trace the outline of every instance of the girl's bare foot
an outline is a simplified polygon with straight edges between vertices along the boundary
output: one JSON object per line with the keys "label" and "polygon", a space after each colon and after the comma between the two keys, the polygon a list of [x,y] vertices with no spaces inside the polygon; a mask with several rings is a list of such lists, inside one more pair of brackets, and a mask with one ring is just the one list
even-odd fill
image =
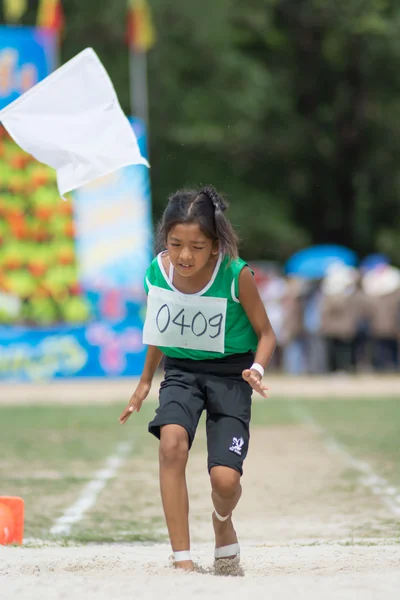
{"label": "girl's bare foot", "polygon": [[[215,535],[216,548],[219,548],[237,543],[237,536],[232,522],[232,518],[230,517],[225,521],[221,522],[216,516],[214,512],[212,516]],[[225,557],[228,558],[233,558],[237,556],[235,554],[231,557]]]}
{"label": "girl's bare foot", "polygon": [[177,569],[179,569],[187,571],[192,571],[194,570],[194,566],[193,561],[189,560],[185,561],[180,561],[174,562],[174,567]]}

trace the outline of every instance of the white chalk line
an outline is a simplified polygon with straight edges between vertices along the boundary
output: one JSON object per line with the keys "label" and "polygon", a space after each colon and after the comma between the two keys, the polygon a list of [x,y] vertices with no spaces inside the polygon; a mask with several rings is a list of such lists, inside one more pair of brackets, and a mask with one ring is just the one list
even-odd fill
{"label": "white chalk line", "polygon": [[56,520],[50,530],[50,534],[55,535],[69,535],[73,525],[79,522],[83,516],[91,507],[95,505],[98,495],[105,487],[108,481],[113,478],[120,467],[133,447],[133,443],[127,442],[119,443],[114,454],[106,459],[104,468],[96,472],[93,478],[84,488],[79,497],[64,513],[61,517]]}
{"label": "white chalk line", "polygon": [[377,475],[369,464],[354,457],[323,427],[318,423],[304,407],[297,402],[291,404],[292,414],[301,422],[309,426],[323,438],[325,445],[330,452],[339,455],[344,459],[346,463],[360,474],[358,479],[360,483],[382,501],[383,504],[396,516],[400,516],[400,490],[394,486],[390,485],[388,481],[382,477]]}

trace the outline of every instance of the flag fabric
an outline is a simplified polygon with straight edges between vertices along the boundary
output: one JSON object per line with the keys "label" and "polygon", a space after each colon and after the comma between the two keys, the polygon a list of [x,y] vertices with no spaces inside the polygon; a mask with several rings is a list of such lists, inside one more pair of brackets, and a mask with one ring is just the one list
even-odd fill
{"label": "flag fabric", "polygon": [[52,30],[60,33],[63,31],[65,22],[63,9],[61,0],[39,0],[39,5],[37,17],[37,26],[43,28]]}
{"label": "flag fabric", "polygon": [[25,13],[27,9],[28,5],[28,0],[3,0],[3,5],[4,15],[5,21],[11,23],[15,23],[19,22],[22,17]]}
{"label": "flag fabric", "polygon": [[63,198],[66,193],[128,165],[137,164],[149,166],[147,160],[141,156],[136,137],[128,120],[122,111],[109,76],[93,49],[88,48],[69,61],[0,112],[0,120],[11,136],[19,146],[38,160],[56,169],[59,192]]}
{"label": "flag fabric", "polygon": [[128,0],[127,42],[129,46],[133,51],[140,52],[147,52],[154,46],[156,37],[150,8],[147,0]]}

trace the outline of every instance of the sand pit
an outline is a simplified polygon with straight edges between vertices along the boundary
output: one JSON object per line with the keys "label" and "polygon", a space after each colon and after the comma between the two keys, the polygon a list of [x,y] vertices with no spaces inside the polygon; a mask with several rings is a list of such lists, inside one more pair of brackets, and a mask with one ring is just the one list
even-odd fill
{"label": "sand pit", "polygon": [[[169,548],[165,546],[141,547],[112,546],[76,548],[10,549],[0,551],[2,588],[2,597],[7,599],[22,598],[52,600],[74,597],[78,600],[122,600],[136,598],[147,600],[158,598],[220,598],[222,594],[229,597],[263,599],[267,598],[323,600],[376,600],[398,598],[398,587],[400,579],[400,549],[390,546],[346,548],[338,545],[305,547],[281,547],[267,548],[247,543],[243,548],[245,576],[241,578],[217,577],[211,574],[178,574],[168,563]],[[212,546],[199,545],[194,553],[203,566],[211,566]]]}

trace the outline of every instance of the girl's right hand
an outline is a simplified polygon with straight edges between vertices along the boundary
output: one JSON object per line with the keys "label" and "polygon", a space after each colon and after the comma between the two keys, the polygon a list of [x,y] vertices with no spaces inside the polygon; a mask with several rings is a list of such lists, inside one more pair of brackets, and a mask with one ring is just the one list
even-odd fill
{"label": "girl's right hand", "polygon": [[151,383],[147,383],[140,381],[127,406],[122,413],[119,418],[119,423],[124,424],[133,412],[140,412],[141,407],[143,402],[148,395],[151,387]]}

